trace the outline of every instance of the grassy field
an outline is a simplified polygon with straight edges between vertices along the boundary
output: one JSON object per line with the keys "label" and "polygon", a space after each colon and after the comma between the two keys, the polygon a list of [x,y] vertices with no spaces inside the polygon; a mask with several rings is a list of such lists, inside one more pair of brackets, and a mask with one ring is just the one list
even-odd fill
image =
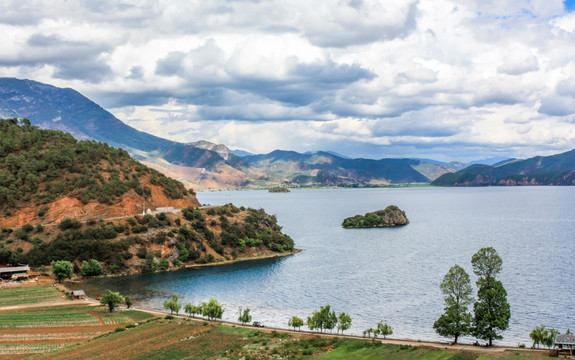
{"label": "grassy field", "polygon": [[52,286],[34,286],[32,287],[28,286],[26,287],[13,287],[0,289],[0,307],[19,305],[35,303],[43,303],[52,301],[61,300],[64,295]]}
{"label": "grassy field", "polygon": [[[55,306],[41,306],[18,309],[5,309],[0,312],[0,359],[56,359],[60,360],[87,359],[219,359],[253,360],[258,359],[313,359],[346,360],[350,359],[429,360],[487,360],[491,359],[526,360],[548,359],[550,353],[517,350],[495,353],[484,353],[402,345],[383,344],[379,341],[318,336],[301,333],[283,333],[258,329],[249,329],[203,321],[194,321],[187,318],[160,318],[137,310],[121,310],[110,313],[103,307],[90,306],[82,302],[71,301],[67,304]],[[22,288],[13,292],[27,304],[34,302],[25,295],[44,294],[48,297],[60,293],[56,290]]]}

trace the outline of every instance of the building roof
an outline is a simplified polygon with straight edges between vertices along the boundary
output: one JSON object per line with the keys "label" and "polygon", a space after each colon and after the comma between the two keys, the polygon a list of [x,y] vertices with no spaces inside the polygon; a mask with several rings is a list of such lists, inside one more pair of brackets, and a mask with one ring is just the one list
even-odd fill
{"label": "building roof", "polygon": [[73,296],[84,296],[86,295],[84,291],[82,290],[73,290],[72,292]]}
{"label": "building roof", "polygon": [[30,268],[27,264],[26,266],[10,267],[6,267],[0,268],[0,274],[5,273],[13,273],[26,272],[30,270]]}
{"label": "building roof", "polygon": [[562,335],[557,335],[555,340],[555,344],[570,345],[575,345],[575,335],[573,334],[560,334]]}

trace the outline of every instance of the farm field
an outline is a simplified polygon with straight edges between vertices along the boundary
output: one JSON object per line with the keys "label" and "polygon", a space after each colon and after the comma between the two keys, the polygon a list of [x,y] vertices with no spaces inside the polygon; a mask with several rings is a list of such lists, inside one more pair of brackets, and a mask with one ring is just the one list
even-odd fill
{"label": "farm field", "polygon": [[[153,316],[139,311],[128,310],[109,313],[106,308],[89,305],[83,301],[66,301],[61,292],[52,286],[27,286],[4,288],[0,289],[0,353],[0,359],[20,359],[35,354],[39,354],[52,351],[113,331],[117,328],[131,324]],[[49,307],[43,304],[59,301],[65,304],[53,303]],[[17,305],[23,305],[22,308],[12,308]]]}
{"label": "farm field", "polygon": [[401,360],[405,359],[440,360],[483,360],[494,359],[541,360],[549,358],[549,352],[522,351],[518,350],[488,353],[416,346],[383,344],[379,341],[333,337],[323,337],[307,333],[292,333],[271,331],[267,329],[252,329],[178,316],[157,317],[145,312],[134,310],[121,310],[109,313],[105,307],[91,305],[83,301],[68,301],[61,305],[52,303],[50,307],[40,303],[28,307],[35,302],[30,298],[41,293],[38,299],[62,299],[61,292],[51,286],[40,287],[0,288],[0,298],[8,304],[19,298],[27,305],[20,309],[0,307],[0,359],[56,359],[60,360],[87,359],[244,359],[326,359],[330,360],[357,359],[380,359]]}

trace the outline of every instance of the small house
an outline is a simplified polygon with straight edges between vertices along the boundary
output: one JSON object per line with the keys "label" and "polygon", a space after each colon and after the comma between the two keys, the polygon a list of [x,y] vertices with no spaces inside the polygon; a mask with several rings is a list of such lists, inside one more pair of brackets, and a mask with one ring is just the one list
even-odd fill
{"label": "small house", "polygon": [[86,296],[85,292],[82,290],[73,290],[72,293],[73,299],[84,299]]}
{"label": "small house", "polygon": [[555,343],[558,349],[558,357],[566,358],[575,359],[573,349],[575,346],[575,334],[562,334],[556,336]]}
{"label": "small house", "polygon": [[28,279],[28,272],[30,271],[30,267],[27,265],[23,266],[9,267],[6,267],[0,268],[0,277],[1,279],[10,280],[17,280]]}

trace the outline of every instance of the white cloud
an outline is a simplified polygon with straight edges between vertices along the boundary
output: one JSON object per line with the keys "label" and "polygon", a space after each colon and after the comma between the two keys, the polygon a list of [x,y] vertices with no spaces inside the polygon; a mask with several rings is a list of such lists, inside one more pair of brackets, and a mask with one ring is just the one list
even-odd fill
{"label": "white cloud", "polygon": [[38,0],[5,0],[0,5],[0,68],[0,75],[33,79],[79,90],[137,128],[180,141],[208,140],[255,152],[267,152],[278,148],[299,150],[333,150],[355,156],[378,157],[385,155],[450,158],[498,155],[521,156],[528,152],[562,151],[575,147],[573,134],[575,85],[575,41],[573,13],[565,13],[562,0],[371,0],[167,1],[137,0],[92,2],[79,0],[50,3]]}

